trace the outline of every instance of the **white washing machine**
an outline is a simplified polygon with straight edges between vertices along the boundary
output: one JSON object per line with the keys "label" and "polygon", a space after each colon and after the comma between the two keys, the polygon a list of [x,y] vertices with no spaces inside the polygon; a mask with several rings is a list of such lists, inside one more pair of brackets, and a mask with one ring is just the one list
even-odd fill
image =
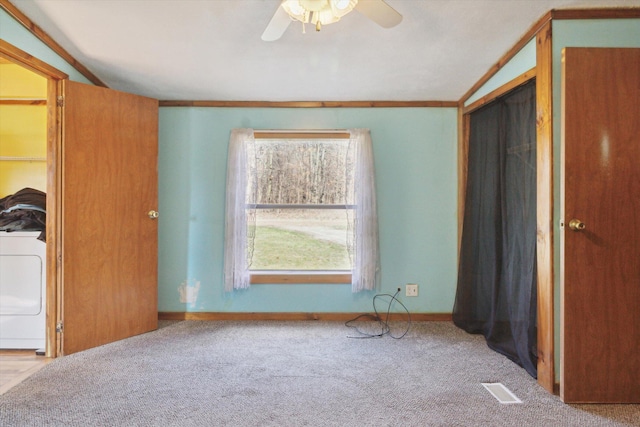
{"label": "white washing machine", "polygon": [[46,290],[46,244],[37,239],[41,232],[21,231],[14,232],[0,232],[0,349],[45,349],[46,308],[45,304]]}

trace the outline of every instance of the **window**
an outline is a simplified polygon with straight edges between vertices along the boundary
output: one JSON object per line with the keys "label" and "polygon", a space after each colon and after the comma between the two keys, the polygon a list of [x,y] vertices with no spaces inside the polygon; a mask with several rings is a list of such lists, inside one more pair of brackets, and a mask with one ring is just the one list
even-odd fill
{"label": "window", "polygon": [[227,180],[225,255],[225,289],[246,288],[252,283],[351,283],[354,291],[376,288],[379,276],[377,217],[375,206],[375,191],[371,142],[368,130],[358,130],[347,132],[255,132],[243,128],[232,131],[229,149]]}
{"label": "window", "polygon": [[351,270],[347,234],[349,217],[353,217],[353,195],[348,184],[353,181],[353,160],[349,154],[349,133],[342,135],[311,135],[293,139],[284,134],[265,135],[255,139],[255,143],[249,151],[249,162],[256,162],[250,168],[248,180],[248,192],[255,192],[256,203],[249,208],[255,210],[248,227],[254,227],[252,251],[250,250],[249,269],[253,272],[292,271],[317,271],[330,272]]}

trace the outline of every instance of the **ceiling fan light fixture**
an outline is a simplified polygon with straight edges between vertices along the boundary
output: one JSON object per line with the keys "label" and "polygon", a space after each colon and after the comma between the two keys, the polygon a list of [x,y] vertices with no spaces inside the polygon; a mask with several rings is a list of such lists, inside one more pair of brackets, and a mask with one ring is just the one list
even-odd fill
{"label": "ceiling fan light fixture", "polygon": [[305,33],[305,24],[312,23],[318,32],[324,24],[325,25],[339,21],[341,17],[356,9],[362,15],[384,28],[391,28],[399,24],[402,20],[402,15],[382,0],[280,0],[279,5],[262,35],[262,40],[269,42],[279,40],[294,19],[302,23],[302,32]]}
{"label": "ceiling fan light fixture", "polygon": [[321,26],[337,22],[342,17],[353,10],[358,2],[358,0],[284,0],[281,5],[282,7],[290,17],[303,23],[313,23],[318,31]]}
{"label": "ceiling fan light fixture", "polygon": [[299,20],[304,17],[306,12],[305,8],[301,5],[299,0],[287,0],[282,2],[281,7],[293,18]]}
{"label": "ceiling fan light fixture", "polygon": [[347,13],[352,10],[355,6],[357,4],[358,0],[331,0],[330,2],[333,8],[337,9],[341,11],[347,11],[344,13]]}

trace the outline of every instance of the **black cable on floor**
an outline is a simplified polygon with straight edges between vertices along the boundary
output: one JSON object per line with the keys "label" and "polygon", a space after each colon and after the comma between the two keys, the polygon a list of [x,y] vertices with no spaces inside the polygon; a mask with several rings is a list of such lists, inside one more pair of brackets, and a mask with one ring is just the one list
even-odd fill
{"label": "black cable on floor", "polygon": [[[345,326],[355,329],[361,336],[348,336],[348,338],[381,338],[386,335],[388,335],[395,339],[402,339],[408,332],[411,325],[411,318],[410,313],[406,306],[399,300],[396,297],[400,291],[400,288],[394,295],[388,294],[378,294],[373,297],[373,306],[375,315],[371,314],[362,314],[346,322],[345,321]],[[403,308],[407,315],[406,328],[402,334],[398,336],[394,336],[389,325],[389,318],[391,310],[391,307],[394,301],[400,304]],[[377,321],[381,329],[381,333],[374,334],[363,332],[353,323],[364,318],[369,318],[372,320]],[[383,297],[388,297],[390,298],[384,320],[380,317],[376,304],[376,300]]]}

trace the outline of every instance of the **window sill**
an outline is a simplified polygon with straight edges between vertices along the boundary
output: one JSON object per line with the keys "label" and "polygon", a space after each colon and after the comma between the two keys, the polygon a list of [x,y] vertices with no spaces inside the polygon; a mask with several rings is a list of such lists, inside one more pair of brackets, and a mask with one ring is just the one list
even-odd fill
{"label": "window sill", "polygon": [[350,284],[352,276],[350,272],[319,272],[311,271],[279,272],[265,271],[251,273],[250,283],[253,284]]}

